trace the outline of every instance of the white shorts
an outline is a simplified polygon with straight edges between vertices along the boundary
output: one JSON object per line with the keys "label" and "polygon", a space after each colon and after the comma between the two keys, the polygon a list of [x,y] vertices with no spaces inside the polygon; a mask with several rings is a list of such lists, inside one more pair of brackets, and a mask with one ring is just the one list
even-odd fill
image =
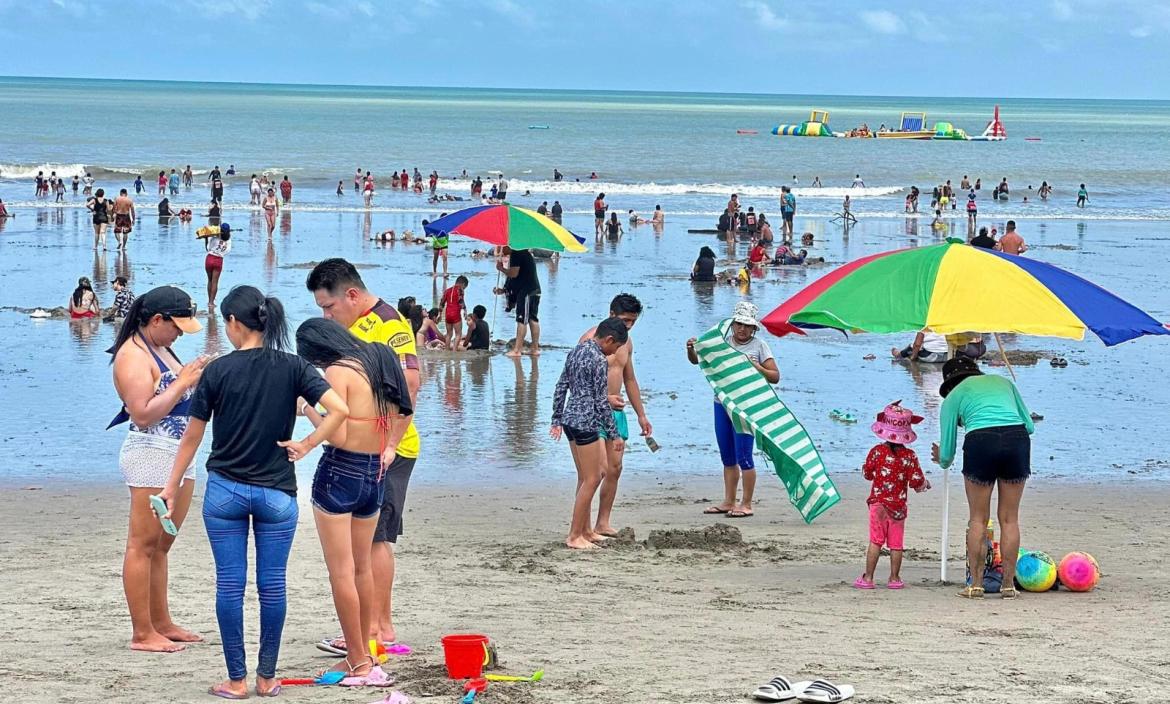
{"label": "white shorts", "polygon": [[[125,482],[128,487],[141,488],[163,488],[169,479],[180,441],[166,436],[131,431],[127,435],[119,454],[119,465]],[[183,480],[195,480],[195,463],[193,459],[183,476]]]}

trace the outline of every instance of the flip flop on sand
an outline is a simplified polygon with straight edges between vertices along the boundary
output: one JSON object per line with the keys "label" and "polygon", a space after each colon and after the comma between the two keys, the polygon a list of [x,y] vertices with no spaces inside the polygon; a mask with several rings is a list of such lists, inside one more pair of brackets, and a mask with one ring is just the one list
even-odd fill
{"label": "flip flop on sand", "polygon": [[770,702],[779,702],[793,699],[797,696],[788,680],[782,676],[776,676],[767,683],[761,686],[753,693],[753,697],[758,700]]}
{"label": "flip flop on sand", "polygon": [[900,590],[905,588],[905,583],[901,580],[892,580],[887,583],[887,588],[893,590]]}
{"label": "flip flop on sand", "polygon": [[737,509],[726,512],[726,518],[742,518],[751,517],[755,514],[753,511],[745,511]]}
{"label": "flip flop on sand", "polygon": [[339,682],[340,686],[347,687],[362,687],[366,686],[375,687],[391,687],[395,682],[395,678],[389,675],[380,666],[374,666],[367,675],[346,677]]}
{"label": "flip flop on sand", "polygon": [[704,514],[713,515],[723,514],[727,514],[731,509],[724,509],[717,506],[711,506],[703,511]]}
{"label": "flip flop on sand", "polygon": [[799,682],[792,686],[801,702],[813,702],[821,704],[833,704],[844,701],[853,697],[855,693],[854,687],[850,685],[835,685],[822,678],[811,682]]}
{"label": "flip flop on sand", "polygon": [[221,698],[233,700],[240,700],[249,699],[248,693],[238,694],[224,688],[224,683],[220,683],[209,688],[208,693],[214,696]]}
{"label": "flip flop on sand", "polygon": [[858,589],[867,590],[873,590],[875,586],[873,581],[866,580],[863,575],[860,576],[854,581],[853,586]]}
{"label": "flip flop on sand", "polygon": [[262,691],[258,686],[256,689],[256,696],[266,698],[276,697],[280,695],[282,689],[280,684],[277,684],[267,691]]}

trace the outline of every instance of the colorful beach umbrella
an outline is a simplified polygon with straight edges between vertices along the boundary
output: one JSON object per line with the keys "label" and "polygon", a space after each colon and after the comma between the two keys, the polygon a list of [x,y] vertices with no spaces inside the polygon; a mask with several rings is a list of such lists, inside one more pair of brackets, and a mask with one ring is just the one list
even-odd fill
{"label": "colorful beach umbrella", "polygon": [[1169,335],[1170,331],[1152,316],[1104,289],[1076,275],[1042,261],[969,246],[961,240],[952,239],[942,244],[876,254],[848,263],[812,283],[766,316],[761,322],[772,333],[782,335],[810,328],[832,328],[848,332],[889,333],[928,330],[942,335],[972,331],[988,333],[1015,333],[1082,340],[1086,331],[1094,332],[1107,347],[1145,335]]}
{"label": "colorful beach umbrella", "polygon": [[[1050,264],[1025,257],[972,247],[961,240],[951,239],[944,243],[871,255],[842,266],[804,288],[765,317],[761,322],[773,334],[803,333],[806,328],[831,328],[847,332],[897,333],[928,329],[941,335],[971,331],[987,333],[1016,333],[1082,340],[1086,330],[1094,332],[1107,347],[1145,335],[1169,335],[1170,329],[1143,311],[1093,283]],[[949,468],[943,472],[943,506],[940,556],[942,581],[947,582],[949,507]]]}
{"label": "colorful beach umbrella", "polygon": [[467,208],[453,213],[427,224],[424,229],[430,236],[442,233],[457,234],[500,246],[506,245],[514,249],[543,249],[555,251],[587,252],[582,240],[551,219],[534,211],[509,205],[487,205]]}

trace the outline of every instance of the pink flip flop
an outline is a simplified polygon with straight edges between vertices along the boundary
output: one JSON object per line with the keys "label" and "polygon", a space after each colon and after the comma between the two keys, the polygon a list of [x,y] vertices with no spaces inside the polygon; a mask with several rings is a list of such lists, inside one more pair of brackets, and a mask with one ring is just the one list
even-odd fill
{"label": "pink flip flop", "polygon": [[887,582],[887,588],[893,590],[902,590],[905,586],[904,582],[900,580],[895,580]]}
{"label": "pink flip flop", "polygon": [[367,675],[346,677],[339,682],[340,686],[349,687],[391,687],[395,682],[395,678],[390,676],[380,666],[374,666]]}
{"label": "pink flip flop", "polygon": [[864,579],[864,575],[857,578],[853,584],[854,587],[858,589],[869,590],[873,590],[875,587],[873,581],[868,581]]}

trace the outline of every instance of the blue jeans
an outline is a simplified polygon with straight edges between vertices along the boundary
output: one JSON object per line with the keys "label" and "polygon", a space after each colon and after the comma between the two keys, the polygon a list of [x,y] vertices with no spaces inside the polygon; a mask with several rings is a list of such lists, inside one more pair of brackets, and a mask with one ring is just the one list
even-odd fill
{"label": "blue jeans", "polygon": [[216,611],[229,679],[240,680],[247,676],[243,626],[243,600],[246,582],[249,521],[255,534],[256,550],[256,581],[260,604],[260,636],[259,659],[255,674],[267,678],[274,678],[286,612],[286,568],[299,514],[295,498],[279,490],[236,482],[214,471],[210,473],[203,504],[203,517],[216,567]]}

